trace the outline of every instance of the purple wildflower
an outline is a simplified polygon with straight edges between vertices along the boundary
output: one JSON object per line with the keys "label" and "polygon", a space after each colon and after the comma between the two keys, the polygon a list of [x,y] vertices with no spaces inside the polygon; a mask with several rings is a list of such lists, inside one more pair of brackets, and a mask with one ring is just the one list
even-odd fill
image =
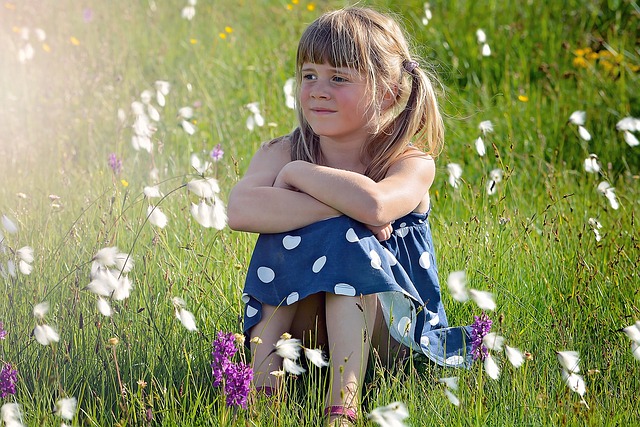
{"label": "purple wildflower", "polygon": [[108,163],[110,167],[113,171],[116,176],[119,175],[122,169],[122,160],[118,159],[115,153],[111,153],[108,158]]}
{"label": "purple wildflower", "polygon": [[0,321],[0,340],[4,340],[7,334],[7,332],[4,328],[3,322]]}
{"label": "purple wildflower", "polygon": [[478,359],[483,360],[488,356],[488,349],[483,344],[483,337],[488,334],[492,325],[492,321],[484,311],[480,316],[474,316],[475,322],[471,325],[472,333],[472,349],[473,361]]}
{"label": "purple wildflower", "polygon": [[253,377],[253,371],[249,365],[241,362],[237,363],[231,363],[228,368],[226,374],[225,392],[226,396],[226,402],[227,406],[239,406],[246,409],[249,387]]}
{"label": "purple wildflower", "polygon": [[83,19],[85,23],[88,23],[92,21],[93,19],[93,10],[90,8],[85,8],[83,11]]}
{"label": "purple wildflower", "polygon": [[11,394],[12,395],[16,393],[17,371],[9,364],[5,364],[0,371],[0,398],[3,398]]}
{"label": "purple wildflower", "polygon": [[213,384],[216,387],[224,384],[224,392],[226,396],[226,404],[229,406],[239,406],[246,408],[250,382],[253,378],[253,372],[250,366],[241,362],[236,363],[231,360],[237,352],[235,335],[231,333],[218,332],[217,338],[213,343],[213,349],[212,353],[213,359],[211,366],[214,379]]}
{"label": "purple wildflower", "polygon": [[210,156],[214,162],[221,160],[224,154],[224,152],[221,147],[221,144],[217,144],[212,150],[210,153]]}

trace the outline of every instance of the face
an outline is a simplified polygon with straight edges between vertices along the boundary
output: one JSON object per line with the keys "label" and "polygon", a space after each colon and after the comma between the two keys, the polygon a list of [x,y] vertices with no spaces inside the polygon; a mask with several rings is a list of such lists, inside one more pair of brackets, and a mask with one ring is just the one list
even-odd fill
{"label": "face", "polygon": [[304,63],[301,70],[302,77],[300,91],[300,104],[305,118],[315,133],[322,138],[329,138],[339,141],[364,141],[369,134],[369,128],[373,108],[369,108],[370,101],[365,79],[355,70],[344,67],[334,67],[327,63],[322,64]]}

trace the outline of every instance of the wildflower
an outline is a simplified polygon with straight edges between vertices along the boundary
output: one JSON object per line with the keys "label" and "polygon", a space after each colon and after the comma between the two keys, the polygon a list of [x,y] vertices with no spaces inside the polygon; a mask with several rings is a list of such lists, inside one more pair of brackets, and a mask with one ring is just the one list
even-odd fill
{"label": "wildflower", "polygon": [[108,163],[113,172],[116,176],[119,175],[122,169],[122,160],[118,159],[115,153],[110,153],[108,159]]}
{"label": "wildflower", "polygon": [[454,271],[449,274],[447,281],[448,288],[454,300],[461,302],[467,301],[469,297],[466,288],[466,277],[464,271]]}
{"label": "wildflower", "polygon": [[379,407],[371,411],[371,413],[367,415],[367,418],[382,427],[400,427],[405,426],[404,420],[409,417],[409,413],[404,403],[400,402],[394,402],[386,406]]}
{"label": "wildflower", "polygon": [[168,218],[161,210],[158,206],[149,205],[147,211],[147,215],[150,223],[155,226],[162,229],[165,228],[168,223]]}
{"label": "wildflower", "polygon": [[623,332],[631,339],[631,347],[632,355],[638,360],[640,360],[640,321],[636,321],[634,325],[628,326],[623,328]]}
{"label": "wildflower", "polygon": [[83,19],[85,23],[88,23],[92,21],[93,17],[93,12],[91,8],[85,8],[83,11]]}
{"label": "wildflower", "polygon": [[191,180],[187,185],[187,189],[197,196],[206,199],[210,199],[214,198],[216,194],[220,192],[220,188],[218,182],[215,178],[204,178],[206,179]]}
{"label": "wildflower", "polygon": [[93,258],[92,261],[92,273],[100,269],[115,267],[115,268],[123,273],[127,273],[130,272],[134,265],[133,260],[128,254],[119,252],[118,247],[106,247],[99,250]]}
{"label": "wildflower", "polygon": [[312,349],[304,348],[304,352],[307,359],[316,366],[320,368],[327,366],[329,366],[329,362],[325,360],[321,350],[319,349]]}
{"label": "wildflower", "polygon": [[493,294],[489,292],[485,291],[481,291],[473,289],[470,289],[469,292],[472,300],[477,304],[480,309],[485,310],[491,310],[489,311],[495,310],[496,304],[493,298]]}
{"label": "wildflower", "polygon": [[525,95],[521,95],[523,94],[519,95],[518,96],[518,100],[520,100],[522,102],[527,102],[529,101],[529,97]]}
{"label": "wildflower", "polygon": [[584,168],[587,173],[597,173],[601,170],[600,163],[599,164],[598,156],[594,154],[590,154],[589,157],[584,160]]}
{"label": "wildflower", "polygon": [[626,117],[617,122],[616,127],[617,131],[630,131],[628,132],[640,131],[640,119],[631,117]]}
{"label": "wildflower", "polygon": [[192,313],[185,309],[186,303],[182,299],[178,297],[174,297],[172,300],[175,310],[175,316],[183,325],[188,331],[197,331],[198,329],[196,324],[194,315]]}
{"label": "wildflower", "polygon": [[450,390],[449,389],[445,389],[445,394],[449,401],[455,406],[460,406],[460,401],[458,397]]}
{"label": "wildflower", "polygon": [[217,162],[221,160],[224,154],[224,152],[222,149],[221,144],[218,144],[211,150],[210,155],[211,159],[215,162]]}
{"label": "wildflower", "polygon": [[0,340],[4,340],[6,337],[8,333],[7,330],[4,329],[4,325],[3,322],[0,321]]}
{"label": "wildflower", "polygon": [[624,131],[624,137],[625,141],[630,147],[634,147],[640,145],[640,142],[636,136],[629,131]]}
{"label": "wildflower", "polygon": [[560,351],[556,352],[558,360],[563,370],[573,373],[578,373],[580,369],[579,368],[579,353],[575,351]]}
{"label": "wildflower", "polygon": [[64,398],[59,400],[56,404],[55,414],[66,420],[71,421],[75,415],[77,403],[77,400],[74,396],[69,398]]}
{"label": "wildflower", "polygon": [[256,126],[260,127],[264,126],[265,121],[260,111],[258,102],[253,102],[246,105],[246,107],[252,114],[247,118],[246,122],[246,126],[249,131],[253,131]]}
{"label": "wildflower", "polygon": [[75,46],[79,46],[80,45],[80,41],[76,38],[77,37],[71,36],[69,40],[70,40],[71,44]]}
{"label": "wildflower", "polygon": [[584,126],[586,119],[586,112],[578,110],[573,112],[570,116],[568,122],[577,126],[578,128],[579,135],[583,140],[587,141],[591,141],[591,135]]}
{"label": "wildflower", "polygon": [[580,375],[572,372],[568,372],[562,369],[562,377],[565,382],[569,388],[573,391],[577,393],[582,397],[583,397],[586,391],[586,386],[583,377]]}
{"label": "wildflower", "polygon": [[486,149],[484,143],[484,142],[481,136],[479,136],[475,141],[475,147],[478,154],[478,155],[482,157],[483,156],[486,154]]}
{"label": "wildflower", "polygon": [[55,342],[59,342],[59,336],[57,332],[51,326],[44,324],[42,325],[37,325],[34,330],[34,335],[37,342],[44,346],[48,345]]}
{"label": "wildflower", "polygon": [[486,34],[483,29],[478,29],[477,31],[476,29],[476,34],[477,42],[480,44],[485,43],[487,40]]}
{"label": "wildflower", "polygon": [[20,405],[16,403],[7,403],[1,406],[0,412],[4,423],[6,427],[22,427],[23,425],[21,421],[22,416],[21,412]]}
{"label": "wildflower", "polygon": [[49,303],[47,302],[42,302],[34,306],[33,310],[33,314],[36,319],[43,320],[49,309]]}
{"label": "wildflower", "polygon": [[445,386],[449,389],[454,390],[458,390],[458,382],[459,378],[457,377],[446,377],[438,379],[438,383],[445,384]]}
{"label": "wildflower", "polygon": [[598,243],[601,239],[601,236],[599,231],[602,227],[601,223],[594,218],[590,218],[589,217],[588,222],[592,229],[595,235],[596,240]]}
{"label": "wildflower", "polygon": [[462,172],[462,169],[460,165],[456,163],[449,163],[447,166],[447,170],[449,174],[449,184],[454,188],[458,188],[460,184]]}
{"label": "wildflower", "polygon": [[163,197],[163,195],[160,191],[158,187],[159,186],[145,186],[143,189],[143,194],[148,198],[159,198]]}
{"label": "wildflower", "polygon": [[250,383],[253,378],[253,371],[249,365],[241,362],[236,363],[231,360],[237,352],[236,344],[237,340],[234,334],[228,333],[218,332],[216,340],[214,340],[212,353],[213,359],[211,366],[214,379],[213,385],[217,387],[224,383],[224,390],[226,397],[226,402],[227,406],[239,406],[246,409]]}
{"label": "wildflower", "polygon": [[5,363],[0,371],[0,398],[4,398],[9,395],[14,395],[16,392],[17,375],[17,371],[9,364]]}
{"label": "wildflower", "polygon": [[18,232],[18,228],[16,224],[7,216],[6,215],[2,215],[2,224],[7,233],[12,235],[17,233]]}
{"label": "wildflower", "polygon": [[597,186],[597,190],[607,198],[610,204],[612,209],[616,210],[620,207],[615,193],[615,188],[610,186],[609,182],[603,181]]}
{"label": "wildflower", "polygon": [[490,350],[502,352],[505,339],[504,337],[492,332],[485,335],[482,340],[484,346]]}
{"label": "wildflower", "polygon": [[97,301],[97,307],[99,312],[103,315],[107,317],[109,317],[112,315],[112,311],[111,307],[108,302],[108,301],[102,298],[98,298]]}
{"label": "wildflower", "polygon": [[203,198],[198,205],[192,203],[190,211],[195,220],[202,226],[206,228],[213,228],[221,231],[226,226],[227,220],[224,203],[218,197],[214,197],[211,205],[207,203]]}
{"label": "wildflower", "polygon": [[169,94],[171,86],[169,82],[161,80],[157,80],[155,83],[156,93],[156,100],[158,104],[162,107],[164,107],[166,103],[166,99],[165,97]]}
{"label": "wildflower", "polygon": [[471,338],[473,361],[478,359],[483,360],[488,356],[488,350],[483,343],[483,339],[490,331],[492,324],[492,320],[484,312],[479,316],[474,316],[474,322],[471,326]]}
{"label": "wildflower", "polygon": [[479,125],[479,129],[483,135],[485,135],[489,133],[492,133],[494,129],[493,126],[492,122],[489,120],[485,120],[487,121],[482,121]]}
{"label": "wildflower", "polygon": [[294,92],[295,78],[290,78],[286,80],[283,89],[285,96],[285,103],[287,107],[291,109],[295,109],[295,94]]}
{"label": "wildflower", "polygon": [[502,181],[503,173],[502,169],[497,168],[490,171],[489,176],[489,180],[487,183],[487,194],[492,195],[496,193],[497,184]]}
{"label": "wildflower", "polygon": [[423,6],[424,8],[424,15],[422,19],[422,23],[426,26],[432,18],[432,13],[430,8],[430,4],[426,1]]}
{"label": "wildflower", "polygon": [[484,369],[488,376],[496,381],[499,377],[500,373],[500,369],[499,367],[493,358],[490,354],[487,354],[485,358],[484,359]]}
{"label": "wildflower", "polygon": [[190,158],[190,161],[191,165],[199,175],[204,175],[211,165],[211,163],[207,161],[203,162],[200,159],[197,154],[193,153]]}
{"label": "wildflower", "polygon": [[507,357],[510,362],[515,368],[519,368],[522,364],[524,361],[523,355],[520,351],[519,349],[511,347],[507,345],[505,345],[505,352]]}
{"label": "wildflower", "polygon": [[299,339],[288,337],[280,338],[275,345],[275,350],[278,355],[285,359],[297,360],[300,356],[300,352],[302,347]]}
{"label": "wildflower", "polygon": [[187,5],[182,9],[181,13],[181,17],[190,21],[192,20],[195,15],[196,11],[194,6],[192,5]]}

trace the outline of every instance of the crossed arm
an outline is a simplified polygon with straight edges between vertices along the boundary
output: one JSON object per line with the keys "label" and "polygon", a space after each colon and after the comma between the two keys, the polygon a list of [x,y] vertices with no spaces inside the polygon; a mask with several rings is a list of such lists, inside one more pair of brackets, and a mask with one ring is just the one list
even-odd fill
{"label": "crossed arm", "polygon": [[236,185],[229,196],[228,209],[229,225],[232,229],[262,233],[286,232],[325,219],[343,214],[353,218],[365,224],[377,235],[388,230],[390,222],[414,210],[424,201],[435,174],[435,165],[431,158],[423,154],[406,156],[394,163],[383,180],[376,182],[360,173],[323,166],[301,161],[291,161],[288,144],[281,142],[262,147],[256,154],[245,175]]}

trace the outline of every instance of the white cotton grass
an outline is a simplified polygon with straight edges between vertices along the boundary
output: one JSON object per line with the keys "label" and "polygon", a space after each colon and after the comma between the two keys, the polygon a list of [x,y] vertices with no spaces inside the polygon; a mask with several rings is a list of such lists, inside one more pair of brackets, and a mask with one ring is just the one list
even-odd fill
{"label": "white cotton grass", "polygon": [[422,23],[425,27],[432,19],[432,14],[430,6],[430,3],[426,2],[425,2],[423,6],[424,12],[422,19]]}
{"label": "white cotton grass", "polygon": [[373,410],[367,415],[367,419],[377,424],[382,427],[402,427],[406,425],[404,420],[409,417],[409,413],[405,404],[401,402],[394,402],[389,405],[378,407]]}
{"label": "white cotton grass", "polygon": [[215,178],[204,178],[190,181],[187,185],[187,189],[191,192],[197,196],[201,198],[210,199],[220,192],[220,188],[218,182]]}
{"label": "white cotton grass", "polygon": [[156,91],[156,101],[160,107],[164,107],[166,103],[166,96],[170,93],[171,86],[170,82],[162,80],[157,80],[154,84]]}
{"label": "white cotton grass", "polygon": [[217,180],[213,178],[206,178],[190,181],[187,185],[187,189],[202,199],[197,203],[191,203],[190,211],[194,219],[202,226],[206,228],[213,228],[219,230],[225,229],[227,223],[227,219],[226,209],[224,203],[217,195],[220,191],[219,185]]}
{"label": "white cotton grass", "polygon": [[636,321],[634,324],[623,328],[623,331],[631,341],[631,350],[632,354],[635,359],[640,361],[640,321]]}
{"label": "white cotton grass", "polygon": [[600,229],[601,231],[602,225],[597,219],[593,218],[588,218],[588,223],[592,230],[595,236],[596,242],[600,242],[601,238]]}
{"label": "white cotton grass", "polygon": [[320,368],[324,367],[329,366],[329,362],[325,359],[323,354],[320,349],[314,349],[304,348],[304,353],[306,358],[312,363],[316,366]]}
{"label": "white cotton grass", "polygon": [[586,391],[586,385],[582,376],[579,374],[580,370],[579,366],[580,358],[578,351],[557,351],[556,354],[562,370],[561,373],[562,378],[567,386],[573,391],[580,395],[581,401],[588,409],[588,405],[584,398]]}
{"label": "white cotton grass", "polygon": [[150,199],[153,198],[162,198],[163,196],[158,186],[145,186],[143,189],[143,193],[145,197]]}
{"label": "white cotton grass", "polygon": [[182,18],[190,21],[195,17],[196,11],[195,7],[197,3],[197,0],[188,0],[188,4],[181,10],[181,16]]}
{"label": "white cotton grass", "polygon": [[265,120],[262,115],[260,111],[259,104],[258,102],[253,102],[246,105],[245,107],[249,110],[251,114],[247,118],[246,122],[246,126],[249,131],[253,131],[256,126],[261,127],[265,125]]}
{"label": "white cotton grass", "polygon": [[628,116],[620,120],[616,125],[616,130],[623,132],[623,137],[626,143],[631,147],[635,147],[640,145],[640,141],[633,132],[640,132],[640,119]]}
{"label": "white cotton grass", "polygon": [[101,297],[100,296],[97,300],[97,306],[98,312],[107,317],[109,317],[113,314],[112,309],[108,301]]}
{"label": "white cotton grass", "polygon": [[522,353],[518,348],[512,347],[505,345],[504,350],[508,360],[515,368],[519,368],[524,362],[524,357]]}
{"label": "white cotton grass", "polygon": [[32,263],[34,262],[33,249],[29,246],[24,246],[16,251],[16,255],[18,262],[18,268],[21,273],[25,275],[30,275],[33,269]]}
{"label": "white cotton grass", "polygon": [[445,384],[445,395],[451,404],[455,406],[460,406],[460,400],[453,392],[458,390],[458,385],[459,377],[446,377],[438,379],[438,383]]}
{"label": "white cotton grass", "polygon": [[587,173],[589,173],[596,174],[600,172],[601,168],[601,166],[597,155],[596,155],[592,153],[584,160],[584,168]]}
{"label": "white cotton grass", "polygon": [[186,310],[186,302],[182,298],[178,297],[173,297],[172,301],[175,311],[175,316],[188,331],[194,332],[198,330],[195,320],[194,315],[190,311]]}
{"label": "white cotton grass", "polygon": [[74,397],[67,398],[62,398],[57,401],[55,410],[55,414],[65,420],[70,421],[74,418],[76,410],[77,404],[77,399]]}
{"label": "white cotton grass", "polygon": [[476,36],[477,42],[481,47],[481,54],[484,58],[485,57],[491,56],[491,49],[487,41],[487,36],[484,30],[482,29],[477,29],[476,32]]}
{"label": "white cotton grass", "polygon": [[484,336],[482,341],[484,346],[488,348],[489,350],[501,352],[503,349],[505,338],[502,336],[494,332],[490,332]]}
{"label": "white cotton grass", "polygon": [[492,293],[487,291],[482,291],[474,289],[469,289],[469,294],[471,298],[476,304],[479,308],[483,310],[492,311],[496,309],[496,304]]}
{"label": "white cotton grass", "polygon": [[59,335],[55,329],[44,323],[44,319],[49,310],[49,303],[45,301],[35,305],[33,309],[33,314],[38,323],[35,327],[33,333],[37,342],[44,346],[54,343],[59,341]]}
{"label": "white cotton grass", "polygon": [[598,184],[597,189],[600,193],[606,197],[610,204],[611,208],[615,210],[619,209],[619,203],[616,196],[615,192],[615,188],[610,185],[607,181],[603,181]]}
{"label": "white cotton grass", "polygon": [[578,127],[578,131],[580,138],[586,141],[591,141],[591,136],[587,129],[584,126],[586,122],[586,112],[581,110],[577,110],[572,113],[569,118],[568,122]]}
{"label": "white cotton grass", "polygon": [[497,380],[499,377],[501,372],[499,366],[493,358],[491,354],[488,354],[484,359],[483,364],[484,370],[487,375],[492,379]]}
{"label": "white cotton grass", "polygon": [[191,166],[197,173],[198,174],[204,176],[204,174],[208,171],[212,164],[211,162],[207,161],[202,161],[199,156],[195,153],[192,153],[190,158],[190,162]]}
{"label": "white cotton grass", "polygon": [[489,171],[489,178],[486,185],[486,190],[488,195],[492,195],[496,194],[499,182],[502,182],[503,175],[503,171],[498,168]]}
{"label": "white cotton grass", "polygon": [[487,291],[482,291],[474,289],[466,289],[466,273],[463,271],[455,271],[449,274],[447,281],[448,288],[454,300],[461,302],[465,302],[470,299],[473,300],[480,309],[491,311],[495,310],[496,306],[494,299],[493,294]]}
{"label": "white cotton grass", "polygon": [[168,223],[168,218],[161,210],[158,206],[149,205],[147,209],[147,216],[150,223],[155,226],[161,229],[166,227]]}
{"label": "white cotton grass", "polygon": [[448,174],[448,181],[450,185],[454,188],[458,188],[460,185],[462,173],[463,172],[462,168],[459,164],[455,163],[450,163],[446,166]]}
{"label": "white cotton grass", "polygon": [[13,221],[6,215],[2,215],[1,220],[3,226],[5,230],[8,234],[13,235],[18,233],[18,228],[14,221]]}
{"label": "white cotton grass", "polygon": [[299,358],[302,348],[300,340],[296,338],[292,338],[287,334],[281,337],[275,344],[275,350],[278,355],[279,356],[285,359],[295,360]]}
{"label": "white cotton grass", "polygon": [[21,427],[25,424],[22,423],[22,412],[19,404],[11,402],[3,404],[0,410],[1,418],[4,423],[5,427]]}

